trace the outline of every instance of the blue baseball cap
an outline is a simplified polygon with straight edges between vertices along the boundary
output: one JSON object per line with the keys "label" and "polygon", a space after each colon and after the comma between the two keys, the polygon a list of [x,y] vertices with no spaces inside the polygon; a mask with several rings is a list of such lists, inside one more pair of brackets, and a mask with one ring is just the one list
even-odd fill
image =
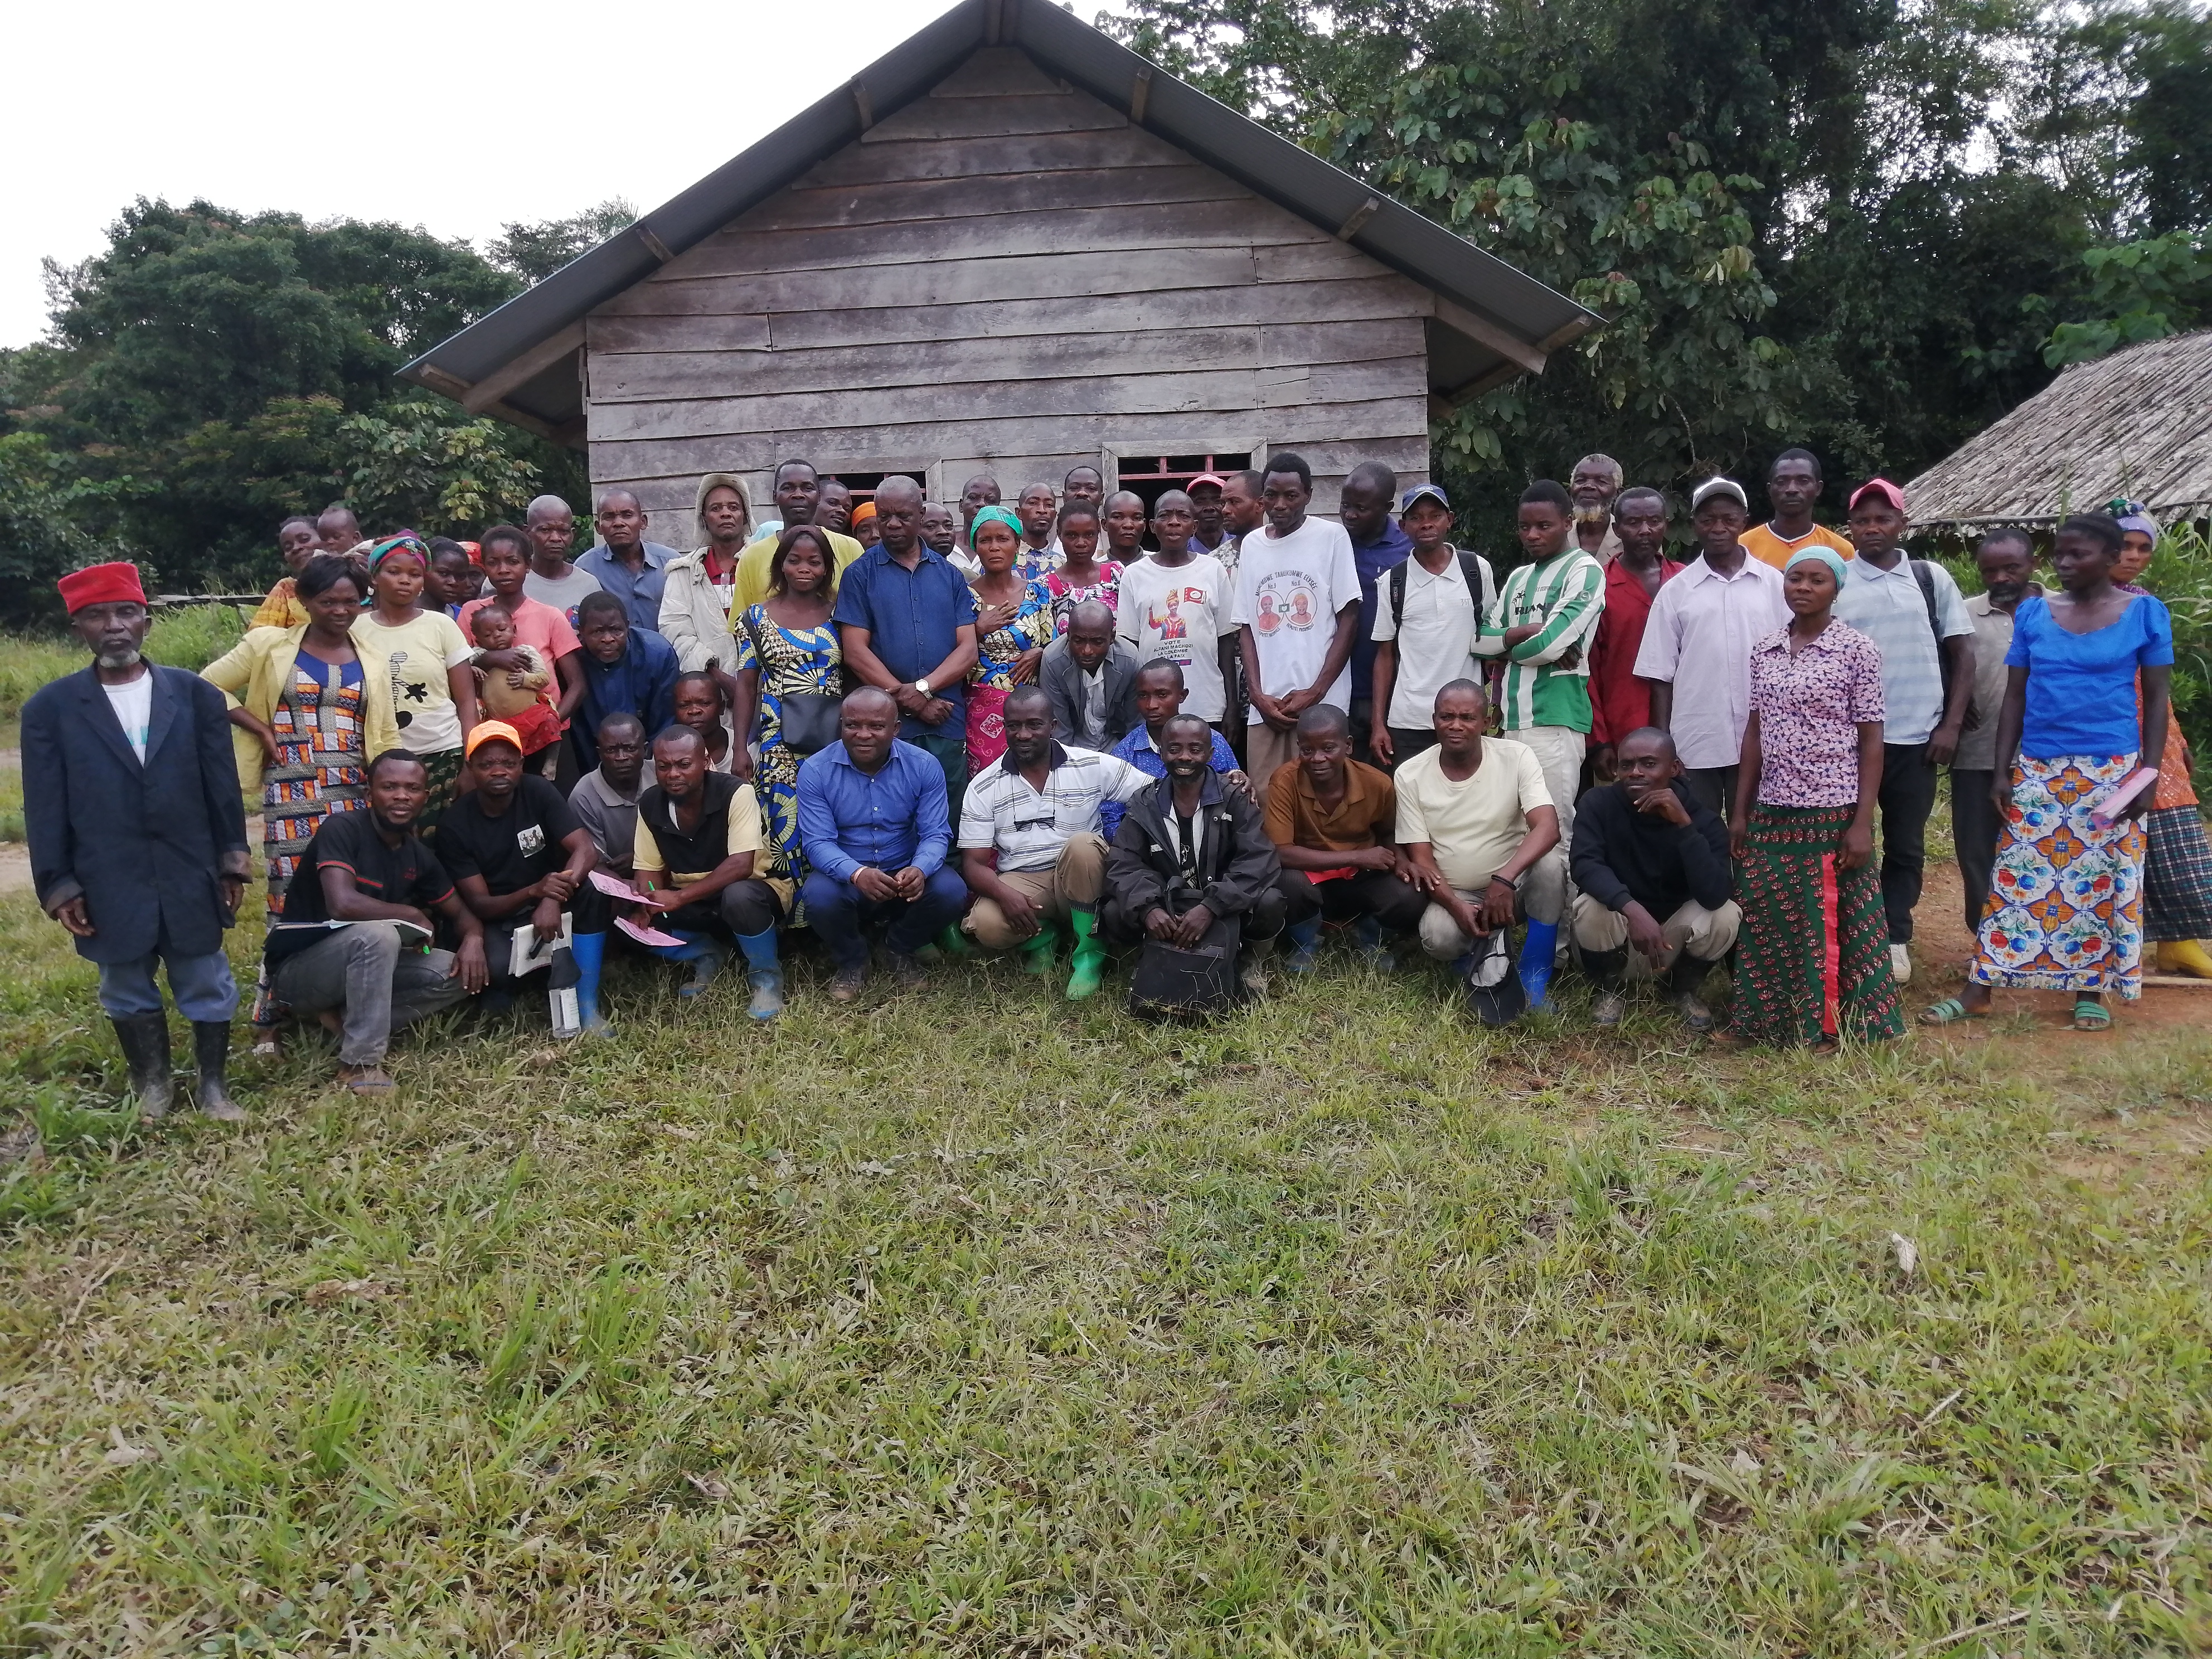
{"label": "blue baseball cap", "polygon": [[1419,501],[1425,498],[1433,501],[1448,512],[1452,511],[1451,505],[1446,494],[1441,486],[1431,483],[1425,483],[1411,487],[1404,491],[1397,510],[1402,515]]}

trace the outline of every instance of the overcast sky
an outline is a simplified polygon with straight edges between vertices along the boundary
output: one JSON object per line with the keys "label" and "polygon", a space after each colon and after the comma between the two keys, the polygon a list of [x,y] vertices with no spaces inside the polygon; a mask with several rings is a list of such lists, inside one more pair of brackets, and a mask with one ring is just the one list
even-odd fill
{"label": "overcast sky", "polygon": [[[392,220],[483,244],[505,222],[556,218],[617,195],[647,210],[689,185],[948,9],[954,0],[627,0],[613,5],[548,0],[524,7],[488,0],[386,0],[368,8],[270,0],[216,0],[198,5],[144,0],[20,0],[0,9],[0,58],[17,65],[7,94],[10,162],[0,228],[0,346],[30,343],[46,330],[41,257],[75,263],[101,247],[105,228],[135,197],[203,198],[237,212],[286,209],[308,216]],[[1100,0],[1077,0],[1079,15],[1095,16]]]}

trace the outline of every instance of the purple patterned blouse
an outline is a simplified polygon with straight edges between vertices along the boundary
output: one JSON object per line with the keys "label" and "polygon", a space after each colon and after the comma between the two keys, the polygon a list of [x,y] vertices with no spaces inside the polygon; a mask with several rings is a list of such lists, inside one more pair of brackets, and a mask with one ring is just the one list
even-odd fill
{"label": "purple patterned blouse", "polygon": [[1759,640],[1751,654],[1751,704],[1759,717],[1761,763],[1758,803],[1790,807],[1853,806],[1858,799],[1857,724],[1885,720],[1880,650],[1868,635],[1832,618],[1822,632],[1792,653],[1788,625]]}

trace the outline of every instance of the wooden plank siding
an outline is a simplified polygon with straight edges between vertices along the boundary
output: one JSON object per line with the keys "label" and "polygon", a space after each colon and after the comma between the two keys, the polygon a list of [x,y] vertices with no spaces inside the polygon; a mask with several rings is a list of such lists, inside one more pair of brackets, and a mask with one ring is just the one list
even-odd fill
{"label": "wooden plank siding", "polygon": [[662,538],[690,544],[696,477],[715,469],[746,475],[760,511],[775,463],[800,454],[827,472],[918,470],[947,492],[978,470],[997,475],[1010,500],[1021,483],[1118,456],[1297,447],[1316,465],[1317,509],[1333,512],[1342,475],[1362,458],[1388,461],[1410,482],[1426,476],[1428,368],[1424,328],[1436,305],[1427,290],[1127,122],[1123,113],[1044,76],[1018,51],[985,50],[937,88],[589,316],[586,331],[590,465],[594,483],[635,489]]}

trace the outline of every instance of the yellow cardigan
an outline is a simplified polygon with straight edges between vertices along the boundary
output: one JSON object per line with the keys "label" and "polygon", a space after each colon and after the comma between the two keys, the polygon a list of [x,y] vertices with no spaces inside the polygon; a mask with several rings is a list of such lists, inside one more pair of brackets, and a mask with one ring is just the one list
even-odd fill
{"label": "yellow cardigan", "polygon": [[[203,677],[224,692],[228,707],[242,707],[267,724],[284,694],[307,624],[287,628],[251,628],[232,650],[202,671]],[[401,745],[392,704],[389,677],[362,660],[364,760]],[[233,738],[241,791],[258,795],[267,757],[258,740],[244,728],[233,726]]]}

